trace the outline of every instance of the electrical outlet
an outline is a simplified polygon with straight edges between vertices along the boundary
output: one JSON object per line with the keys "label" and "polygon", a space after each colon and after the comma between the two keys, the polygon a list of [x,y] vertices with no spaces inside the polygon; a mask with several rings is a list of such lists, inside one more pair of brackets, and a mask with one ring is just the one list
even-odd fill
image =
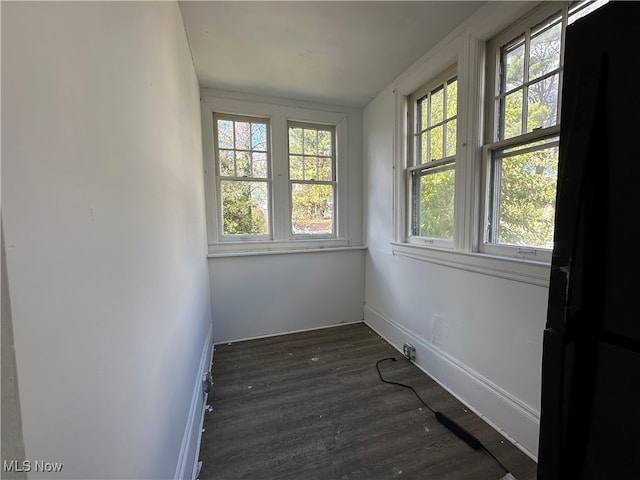
{"label": "electrical outlet", "polygon": [[410,360],[414,360],[416,355],[416,350],[414,346],[408,343],[404,343],[403,348],[403,354],[406,358]]}

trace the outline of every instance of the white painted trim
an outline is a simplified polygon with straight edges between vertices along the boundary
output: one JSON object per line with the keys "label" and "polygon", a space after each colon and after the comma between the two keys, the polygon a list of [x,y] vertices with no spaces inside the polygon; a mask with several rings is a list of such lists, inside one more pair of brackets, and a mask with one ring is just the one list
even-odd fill
{"label": "white painted trim", "polygon": [[[203,393],[203,399],[200,418],[200,423],[197,432],[198,432],[195,453],[193,460],[193,464],[191,480],[196,480],[199,472],[198,466],[199,460],[199,454],[201,445],[203,428],[208,395]],[[213,338],[209,338],[212,341],[208,341],[207,345],[210,345],[209,361],[206,366],[206,369],[202,372],[203,374],[211,369],[211,367],[215,350],[213,347]],[[211,384],[211,388],[213,388],[213,378]]]}
{"label": "white painted trim", "polygon": [[461,252],[441,249],[429,248],[406,244],[392,243],[392,251],[393,255],[405,257],[458,269],[544,287],[549,287],[550,265],[546,263],[538,262],[515,258],[508,258],[479,253]]}
{"label": "white painted trim", "polygon": [[[244,96],[227,92],[220,92],[214,96],[215,91],[203,89],[201,93],[201,116],[203,132],[203,155],[207,212],[207,225],[209,253],[214,254],[236,251],[272,250],[272,244],[287,244],[292,245],[298,242],[315,241],[317,247],[328,245],[346,246],[350,244],[348,214],[350,190],[349,185],[349,123],[356,110],[346,107],[329,110],[330,106],[316,105],[305,102],[295,102],[266,97]],[[216,174],[213,115],[217,114],[256,117],[269,121],[270,145],[268,155],[272,169],[268,180],[271,184],[270,216],[272,229],[268,237],[249,237],[243,241],[236,241],[222,234],[222,230],[218,178]],[[311,237],[307,240],[294,236],[290,230],[290,191],[288,173],[287,125],[289,121],[313,125],[330,125],[335,127],[336,196],[335,215],[335,233],[329,238]]]}
{"label": "white painted trim", "polygon": [[[210,324],[204,345],[199,366],[196,375],[193,393],[179,455],[174,476],[174,480],[184,480],[190,466],[191,470],[190,478],[194,478],[197,467],[204,414],[205,400],[204,394],[202,389],[203,379],[203,374],[209,370],[213,354],[213,324]],[[192,445],[192,439],[195,432],[194,428],[199,428],[195,448]],[[198,411],[200,406],[200,416]]]}
{"label": "white painted trim", "polygon": [[247,251],[235,251],[223,253],[208,254],[206,258],[222,258],[227,257],[250,256],[273,255],[291,254],[300,253],[338,252],[343,251],[348,251],[365,250],[368,248],[364,246],[347,246],[343,247],[335,247],[313,248],[298,248],[275,250]]}
{"label": "white painted trim", "polygon": [[407,163],[407,143],[406,141],[408,133],[407,111],[408,105],[407,96],[394,89],[394,128],[392,142],[393,157],[392,162],[392,170],[394,175],[393,182],[393,214],[394,240],[398,242],[404,242],[407,238],[407,214],[408,210],[407,206],[406,179],[405,171]]}
{"label": "white painted trim", "polygon": [[475,371],[439,349],[410,330],[387,317],[365,303],[364,310],[365,323],[401,353],[404,342],[410,341],[416,348],[416,360],[415,365],[486,422],[506,437],[516,446],[535,461],[538,447],[539,412]]}
{"label": "white painted trim", "polygon": [[288,331],[279,333],[269,334],[232,340],[214,343],[214,345],[231,344],[244,341],[260,339],[267,338],[284,335],[306,332],[338,327],[363,323],[363,320],[359,320],[352,322],[346,322],[330,325],[318,327]]}
{"label": "white painted trim", "polygon": [[464,220],[458,223],[455,239],[456,243],[455,247],[456,251],[469,252],[478,252],[478,229],[480,212],[478,208],[479,194],[480,169],[478,164],[481,159],[483,131],[484,77],[485,53],[485,45],[483,41],[471,35],[466,38],[466,42],[462,45],[458,61],[458,73],[459,85],[464,85],[459,94],[459,122],[458,127],[459,143],[458,147],[459,155],[458,169],[456,173],[456,218],[460,217]]}
{"label": "white painted trim", "polygon": [[[486,168],[481,164],[483,160],[483,129],[485,125],[485,82],[486,42],[523,16],[540,11],[539,2],[488,2],[398,77],[389,87],[394,95],[394,125],[392,145],[393,193],[392,219],[393,223],[393,254],[540,286],[548,286],[549,266],[549,255],[539,253],[536,257],[515,249],[509,250],[489,251],[483,244],[484,189],[481,184],[485,179]],[[456,157],[456,179],[453,245],[437,242],[427,246],[420,244],[420,239],[413,243],[408,231],[410,213],[407,168],[407,136],[410,128],[407,124],[408,98],[418,89],[452,65],[456,65],[459,91],[458,106],[458,141]]]}

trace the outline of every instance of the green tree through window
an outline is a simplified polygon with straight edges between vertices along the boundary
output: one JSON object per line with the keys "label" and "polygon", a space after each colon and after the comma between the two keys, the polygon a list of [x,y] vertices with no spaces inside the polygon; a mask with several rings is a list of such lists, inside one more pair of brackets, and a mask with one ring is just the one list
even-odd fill
{"label": "green tree through window", "polygon": [[[490,211],[489,216],[488,235],[490,243],[546,248],[552,248],[557,177],[558,139],[556,131],[555,137],[548,135],[520,142],[514,141],[514,147],[492,150]],[[513,139],[557,125],[559,96],[562,16],[558,14],[534,27],[501,48],[500,55],[500,68],[498,140]]]}
{"label": "green tree through window", "polygon": [[269,208],[270,204],[268,150],[268,122],[226,115],[215,115],[217,166],[222,213],[222,235],[241,236],[269,235]]}

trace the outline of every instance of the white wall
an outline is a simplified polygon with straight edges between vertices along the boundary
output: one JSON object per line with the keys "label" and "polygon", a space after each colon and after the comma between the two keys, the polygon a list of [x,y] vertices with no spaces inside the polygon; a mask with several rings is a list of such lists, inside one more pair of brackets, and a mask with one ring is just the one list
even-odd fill
{"label": "white wall", "polygon": [[328,326],[341,323],[361,321],[364,293],[364,250],[300,253],[214,258],[209,259],[213,314],[215,321],[214,336],[216,343]]}
{"label": "white wall", "polygon": [[[400,349],[406,340],[417,346],[417,363],[454,394],[503,431],[532,456],[537,455],[542,344],[542,336],[545,323],[548,291],[546,287],[432,263],[404,256],[394,256],[391,243],[394,239],[394,180],[393,171],[395,118],[396,114],[395,82],[378,95],[364,110],[364,139],[366,210],[368,249],[366,263],[365,321]],[[522,5],[505,4],[484,9],[464,26],[430,52],[404,75],[405,84],[418,76],[415,72],[429,70],[429,62],[440,63],[433,68],[434,75],[453,62],[471,33],[484,41],[493,27],[494,33],[521,14]]]}
{"label": "white wall", "polygon": [[[364,285],[363,208],[362,111],[355,108],[211,89],[202,89],[202,95],[236,101],[246,104],[272,105],[275,111],[287,113],[295,109],[307,112],[338,112],[346,117],[346,155],[348,162],[345,170],[340,170],[340,182],[347,182],[347,191],[339,199],[345,203],[346,225],[348,231],[343,233],[347,246],[340,250],[323,249],[319,251],[280,251],[290,245],[275,246],[281,253],[264,252],[258,255],[230,253],[228,249],[216,249],[215,238],[211,239],[209,265],[215,342],[224,342],[330,326],[342,323],[363,321]],[[232,103],[227,108],[232,112],[234,107]]]}
{"label": "white wall", "polygon": [[188,477],[195,452],[192,422],[199,415],[201,363],[210,349],[211,312],[207,270],[198,85],[177,3],[157,2],[2,3],[2,202],[26,456],[30,461],[64,462],[61,475],[29,473],[31,478],[173,478],[182,461]]}

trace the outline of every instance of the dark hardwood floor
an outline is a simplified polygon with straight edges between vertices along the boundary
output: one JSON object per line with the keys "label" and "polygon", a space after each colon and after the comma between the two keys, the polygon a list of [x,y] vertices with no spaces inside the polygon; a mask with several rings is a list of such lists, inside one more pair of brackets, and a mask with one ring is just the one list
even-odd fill
{"label": "dark hardwood floor", "polygon": [[438,385],[364,324],[360,323],[319,330],[228,344],[216,345],[213,364],[214,386],[208,400],[214,411],[206,413],[200,455],[203,464],[199,479],[234,480],[245,479],[268,480],[343,480],[412,479],[499,480],[506,473],[485,451],[472,449],[442,426],[408,389],[381,383],[375,367],[376,361],[386,357],[396,357],[399,361],[382,363],[380,367],[386,379],[412,385],[431,407],[448,415],[478,438],[510,471],[518,480],[535,479],[536,464],[528,457]]}

